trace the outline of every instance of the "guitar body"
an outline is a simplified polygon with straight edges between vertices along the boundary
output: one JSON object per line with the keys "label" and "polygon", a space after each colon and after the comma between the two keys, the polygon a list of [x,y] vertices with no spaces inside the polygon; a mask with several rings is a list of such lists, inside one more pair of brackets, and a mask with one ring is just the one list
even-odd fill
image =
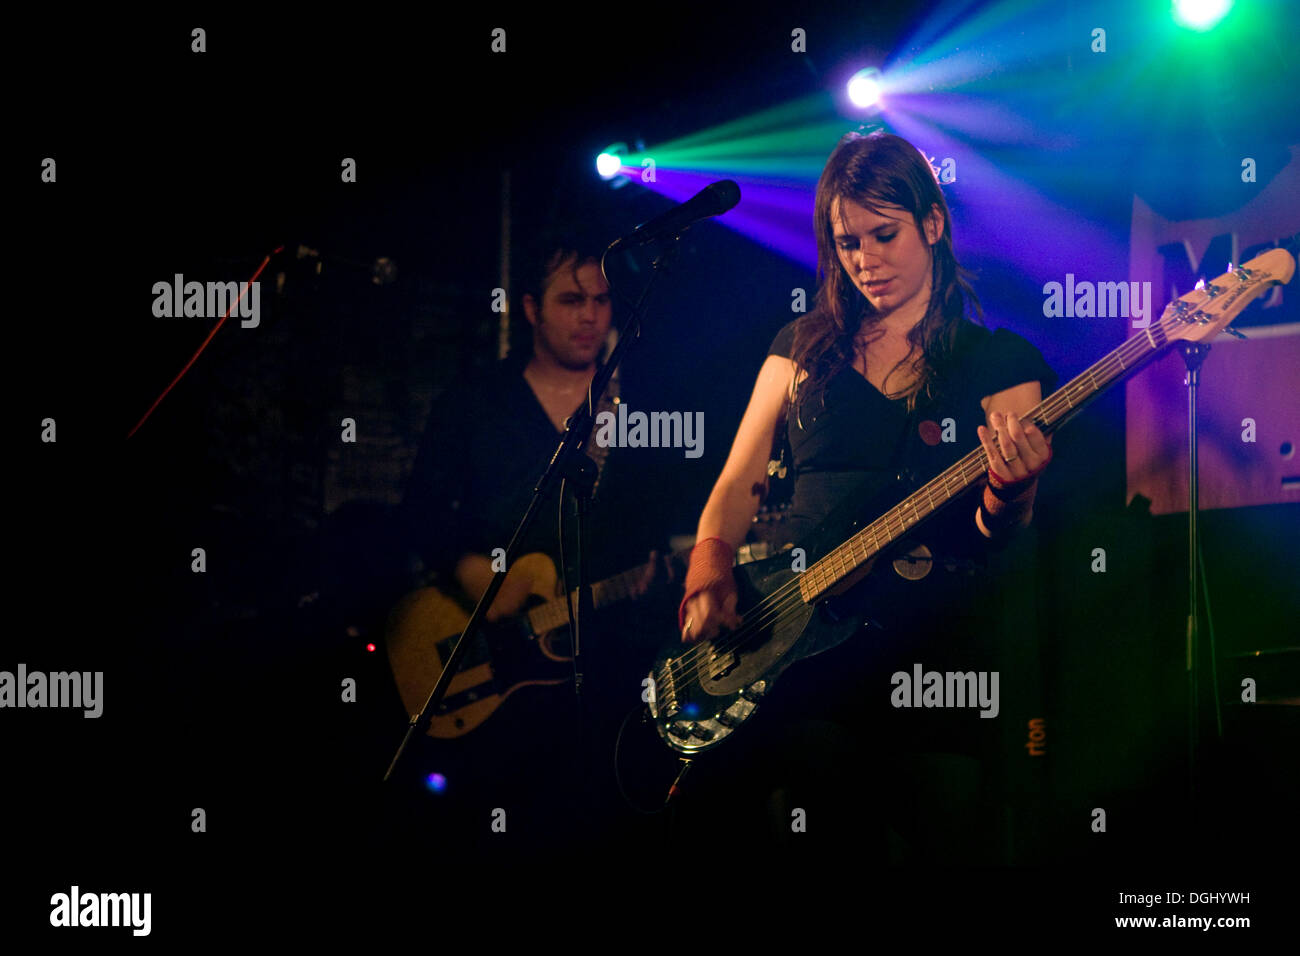
{"label": "guitar body", "polygon": [[849,504],[829,516],[802,547],[802,556],[791,550],[732,569],[738,593],[737,610],[743,622],[735,632],[722,632],[712,640],[685,646],[676,638],[662,648],[651,673],[657,694],[648,705],[661,739],[672,749],[686,755],[700,754],[719,745],[758,711],[758,704],[784,670],[794,663],[833,648],[854,636],[867,623],[865,614],[848,595],[872,572],[876,560],[865,561],[833,591],[815,604],[803,601],[797,585],[802,570],[848,535],[865,526],[867,516],[879,513],[885,502],[894,502],[907,493],[903,481],[868,478],[849,499]]}
{"label": "guitar body", "polygon": [[[430,723],[428,734],[436,739],[461,737],[481,725],[516,691],[524,687],[560,685],[572,678],[566,636],[556,630],[534,635],[524,615],[484,625]],[[391,613],[387,630],[388,655],[397,687],[408,713],[418,713],[442,672],[444,663],[469,620],[472,607],[429,586],[408,594]],[[532,575],[531,604],[555,598],[558,576],[553,562],[545,554],[533,553],[519,558],[510,571]]]}

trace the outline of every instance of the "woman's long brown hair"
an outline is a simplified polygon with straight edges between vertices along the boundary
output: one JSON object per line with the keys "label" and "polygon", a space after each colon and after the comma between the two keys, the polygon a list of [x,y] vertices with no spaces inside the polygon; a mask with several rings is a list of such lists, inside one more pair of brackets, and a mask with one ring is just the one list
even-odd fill
{"label": "woman's long brown hair", "polygon": [[935,205],[943,215],[943,232],[932,248],[931,298],[924,318],[908,334],[909,341],[921,351],[911,364],[919,376],[906,394],[909,413],[922,393],[932,397],[943,391],[945,370],[968,299],[979,322],[983,317],[981,306],[953,252],[950,212],[929,163],[914,146],[896,135],[879,132],[864,136],[853,132],[842,138],[828,160],[817,186],[814,220],[817,239],[819,285],[813,309],[796,323],[791,359],[809,375],[795,390],[794,405],[800,420],[807,401],[820,395],[824,407],[824,390],[831,379],[854,361],[853,343],[857,333],[880,319],[860,289],[846,276],[836,252],[831,209],[836,198],[850,200],[879,215],[884,205],[907,209],[924,239],[923,220]]}

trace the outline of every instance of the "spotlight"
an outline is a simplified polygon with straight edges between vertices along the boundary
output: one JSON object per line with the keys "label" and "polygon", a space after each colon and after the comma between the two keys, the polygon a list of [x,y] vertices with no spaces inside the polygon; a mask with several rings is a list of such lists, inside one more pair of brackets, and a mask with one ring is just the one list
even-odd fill
{"label": "spotlight", "polygon": [[621,160],[613,154],[603,152],[597,156],[596,167],[598,172],[601,177],[607,180],[613,178],[617,173],[621,167]]}
{"label": "spotlight", "polygon": [[1200,32],[1205,32],[1216,26],[1232,7],[1232,0],[1174,0],[1172,14],[1176,24]]}
{"label": "spotlight", "polygon": [[444,775],[435,772],[428,775],[425,782],[427,787],[431,792],[440,794],[446,790],[447,785],[447,781]]}
{"label": "spotlight", "polygon": [[608,181],[617,176],[622,167],[622,156],[627,153],[627,143],[613,143],[600,153],[596,159],[596,169],[601,178]]}
{"label": "spotlight", "polygon": [[878,105],[881,95],[880,74],[877,68],[865,68],[854,74],[847,83],[847,93],[850,101],[855,107],[864,108]]}

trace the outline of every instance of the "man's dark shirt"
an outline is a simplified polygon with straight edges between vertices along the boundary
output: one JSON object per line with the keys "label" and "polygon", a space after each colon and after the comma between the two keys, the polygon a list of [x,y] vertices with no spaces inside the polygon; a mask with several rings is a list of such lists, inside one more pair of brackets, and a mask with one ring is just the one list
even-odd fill
{"label": "man's dark shirt", "polygon": [[[471,552],[490,556],[494,548],[505,549],[532,496],[533,489],[562,438],[523,376],[524,357],[502,361],[478,377],[463,376],[436,398],[403,504],[404,521],[411,545],[430,569],[448,576],[459,558]],[[646,561],[650,548],[659,546],[668,533],[651,502],[655,484],[646,477],[647,464],[656,450],[611,448],[606,461],[589,524],[588,574],[594,582]],[[557,535],[559,482],[542,505],[518,555],[545,552],[560,568]],[[573,572],[574,558],[572,521],[566,521],[566,557]]]}

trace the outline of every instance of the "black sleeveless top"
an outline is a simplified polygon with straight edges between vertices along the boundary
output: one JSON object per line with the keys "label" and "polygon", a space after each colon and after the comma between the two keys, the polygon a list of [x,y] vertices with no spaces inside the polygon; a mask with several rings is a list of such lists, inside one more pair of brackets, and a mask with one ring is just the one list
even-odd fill
{"label": "black sleeveless top", "polygon": [[[1025,382],[1040,381],[1044,398],[1056,389],[1057,378],[1036,347],[1022,337],[1005,329],[993,331],[963,319],[957,331],[948,374],[948,394],[929,399],[920,395],[915,411],[909,416],[905,399],[889,400],[853,367],[846,367],[827,384],[822,395],[809,397],[802,407],[789,409],[785,435],[793,460],[794,494],[789,522],[790,540],[797,542],[821,522],[850,489],[871,473],[889,477],[906,468],[920,482],[928,481],[979,445],[977,427],[987,423],[980,399]],[[984,543],[972,517],[979,498],[973,495],[968,509],[963,501],[954,502],[931,520],[930,537],[943,541],[954,554],[968,555]],[[791,358],[796,319],[779,331],[768,354]]]}

